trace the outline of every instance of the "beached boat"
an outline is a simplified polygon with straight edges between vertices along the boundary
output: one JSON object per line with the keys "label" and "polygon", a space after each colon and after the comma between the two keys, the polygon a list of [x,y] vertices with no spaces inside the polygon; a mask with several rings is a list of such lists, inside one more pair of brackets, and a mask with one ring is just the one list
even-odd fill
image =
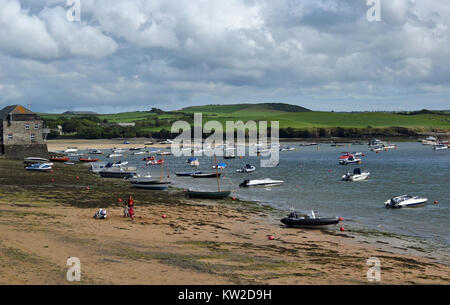
{"label": "beached boat", "polygon": [[155,190],[164,190],[168,188],[172,182],[168,181],[164,181],[154,180],[143,178],[131,180],[130,181],[133,187],[142,189]]}
{"label": "beached boat", "polygon": [[155,160],[155,157],[153,156],[149,157],[146,157],[141,160],[143,161],[151,161]]}
{"label": "beached boat", "polygon": [[252,165],[248,164],[246,164],[243,168],[236,170],[236,172],[241,173],[250,173],[255,171],[256,169],[256,167]]}
{"label": "beached boat", "polygon": [[359,168],[355,168],[353,172],[354,173],[346,173],[346,174],[342,176],[342,180],[347,181],[360,181],[369,179],[370,173],[371,172],[361,172],[361,169]]}
{"label": "beached boat", "polygon": [[129,162],[127,161],[118,161],[110,164],[112,165],[110,166],[115,167],[123,167],[129,164]]}
{"label": "beached boat", "polygon": [[102,178],[129,178],[135,175],[137,173],[134,171],[129,171],[121,168],[115,167],[108,167],[110,168],[105,168],[98,172]]}
{"label": "beached boat", "polygon": [[78,152],[78,149],[75,147],[69,147],[63,152],[66,153],[74,153]]}
{"label": "beached boat", "polygon": [[261,186],[265,187],[274,186],[278,186],[285,182],[281,180],[274,180],[270,178],[265,178],[267,179],[254,180],[246,179],[238,186],[243,187]]}
{"label": "beached boat", "polygon": [[190,177],[195,174],[202,174],[202,172],[200,171],[193,171],[191,172],[176,172],[176,175],[182,177]]}
{"label": "beached boat", "polygon": [[68,161],[71,159],[68,157],[52,157],[49,159],[53,162],[59,162],[63,163]]}
{"label": "beached boat", "polygon": [[213,192],[199,191],[187,190],[186,195],[186,197],[190,198],[194,198],[213,199],[222,199],[228,197],[231,193],[231,191],[216,191],[218,192],[212,191]]}
{"label": "beached boat", "polygon": [[24,168],[28,171],[47,171],[52,170],[52,163],[35,163],[30,165]]}
{"label": "beached boat", "polygon": [[104,152],[100,150],[94,149],[95,150],[91,150],[87,153],[89,154],[100,155],[104,154]]}
{"label": "beached boat", "polygon": [[193,174],[192,177],[195,178],[213,178],[220,177],[221,175],[221,173],[203,173],[199,174]]}
{"label": "beached boat", "polygon": [[396,208],[415,207],[419,207],[424,205],[428,200],[427,198],[422,198],[418,196],[404,195],[392,198],[386,201],[385,204],[386,208]]}
{"label": "beached boat", "polygon": [[49,159],[37,157],[28,157],[24,159],[24,163],[26,164],[41,163],[49,163],[50,161]]}
{"label": "beached boat", "polygon": [[109,154],[107,157],[107,158],[111,158],[122,157],[123,155],[124,154],[116,153],[111,153],[113,154]]}
{"label": "beached boat", "polygon": [[165,151],[157,153],[157,155],[164,156],[172,155],[172,152]]}
{"label": "beached boat", "polygon": [[316,217],[313,211],[311,211],[311,215],[303,216],[299,217],[295,211],[292,211],[288,217],[281,219],[281,222],[289,227],[308,228],[316,229],[338,224],[340,219],[336,217],[326,218]]}
{"label": "beached boat", "polygon": [[216,169],[225,169],[227,165],[224,163],[218,163],[218,164],[213,166],[212,168],[214,169],[218,168]]}
{"label": "beached boat", "polygon": [[190,166],[194,167],[198,167],[200,164],[198,158],[196,158],[192,157],[188,159],[187,162],[187,164],[188,162]]}

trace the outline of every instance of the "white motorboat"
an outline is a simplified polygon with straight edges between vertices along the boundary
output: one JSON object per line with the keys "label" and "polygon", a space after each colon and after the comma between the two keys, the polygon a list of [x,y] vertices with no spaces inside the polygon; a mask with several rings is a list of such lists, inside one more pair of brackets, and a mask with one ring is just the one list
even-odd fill
{"label": "white motorboat", "polygon": [[448,145],[444,144],[436,144],[433,146],[433,150],[443,150],[448,149]]}
{"label": "white motorboat", "polygon": [[112,167],[124,167],[124,166],[129,164],[129,162],[127,161],[118,161],[114,163],[112,163]]}
{"label": "white motorboat", "polygon": [[104,154],[104,152],[100,150],[95,149],[88,152],[90,153],[87,154],[92,154],[99,155]]}
{"label": "white motorboat", "polygon": [[65,150],[64,153],[74,153],[78,152],[78,149],[75,147],[67,147],[69,148]]}
{"label": "white motorboat", "polygon": [[422,198],[418,196],[405,195],[396,197],[390,199],[385,202],[385,206],[388,208],[395,208],[414,207],[419,207],[424,205],[428,200],[427,198]]}
{"label": "white motorboat", "polygon": [[107,157],[107,158],[111,158],[122,157],[123,155],[124,154],[115,153],[111,153],[113,154],[109,154]]}
{"label": "white motorboat", "polygon": [[342,176],[342,180],[347,181],[361,181],[369,179],[370,173],[371,172],[361,172],[360,168],[355,168],[357,169],[354,169],[353,173],[348,173]]}
{"label": "white motorboat", "polygon": [[267,179],[255,180],[251,180],[247,179],[242,182],[239,186],[242,187],[261,186],[267,187],[270,186],[278,186],[285,182],[281,180],[274,180],[270,178],[265,178]]}
{"label": "white motorboat", "polygon": [[25,158],[24,161],[25,164],[42,163],[50,163],[50,160],[45,158],[35,157],[27,157],[29,158]]}
{"label": "white motorboat", "polygon": [[436,137],[430,136],[426,138],[421,141],[423,145],[434,145],[438,144],[438,141]]}
{"label": "white motorboat", "polygon": [[52,170],[52,167],[53,163],[35,163],[30,165],[25,168],[28,171],[47,171]]}
{"label": "white motorboat", "polygon": [[372,139],[369,143],[369,147],[377,147],[385,145],[386,143],[378,139]]}
{"label": "white motorboat", "polygon": [[248,164],[247,164],[242,168],[237,170],[238,173],[250,173],[255,171],[256,169],[256,167],[252,165]]}
{"label": "white motorboat", "polygon": [[353,156],[355,155],[348,154],[348,155],[341,156],[339,159],[339,164],[344,165],[353,164],[357,164],[361,163],[361,158],[357,157]]}

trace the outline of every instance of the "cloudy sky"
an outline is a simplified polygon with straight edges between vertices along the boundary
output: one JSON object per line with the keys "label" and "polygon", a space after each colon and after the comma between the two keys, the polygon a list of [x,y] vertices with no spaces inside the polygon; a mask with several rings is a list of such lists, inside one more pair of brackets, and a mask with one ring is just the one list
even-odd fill
{"label": "cloudy sky", "polygon": [[0,107],[11,104],[31,104],[34,111],[59,112],[70,110],[91,110],[103,113],[136,110],[147,110],[153,107],[172,110],[191,105],[267,102],[286,102],[318,110],[350,111],[357,110],[450,109],[450,0],[380,0],[382,21],[368,22],[366,0],[110,0],[80,0],[81,8],[80,21],[69,21],[66,0],[0,0]]}

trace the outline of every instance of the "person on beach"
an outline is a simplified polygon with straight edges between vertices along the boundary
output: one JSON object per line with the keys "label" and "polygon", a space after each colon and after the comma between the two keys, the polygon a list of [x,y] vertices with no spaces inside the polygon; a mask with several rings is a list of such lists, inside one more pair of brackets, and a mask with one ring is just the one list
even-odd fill
{"label": "person on beach", "polygon": [[134,219],[134,201],[131,195],[130,195],[127,201],[127,203],[128,213],[131,219]]}

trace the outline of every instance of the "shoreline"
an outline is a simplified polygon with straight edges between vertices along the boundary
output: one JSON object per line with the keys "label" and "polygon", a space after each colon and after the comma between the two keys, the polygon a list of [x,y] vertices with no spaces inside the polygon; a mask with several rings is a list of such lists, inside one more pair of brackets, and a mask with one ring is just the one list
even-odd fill
{"label": "shoreline", "polygon": [[[53,173],[29,173],[24,171],[21,161],[0,160],[1,195],[0,200],[0,237],[0,259],[5,271],[0,276],[0,283],[65,284],[66,260],[68,256],[79,257],[85,267],[81,284],[335,284],[368,284],[366,260],[370,257],[378,257],[382,263],[382,284],[449,284],[450,267],[416,255],[398,254],[386,248],[387,235],[376,238],[382,243],[362,241],[350,235],[360,235],[350,229],[343,232],[336,230],[327,232],[285,228],[277,219],[279,210],[252,202],[227,199],[220,202],[186,199],[179,189],[174,188],[166,192],[152,192],[133,189],[123,180],[103,179],[88,173],[82,165],[68,166],[57,164]],[[117,198],[125,198],[132,193],[136,203],[136,217],[134,221],[122,218],[122,208],[117,203]],[[100,221],[92,218],[94,211],[102,207],[108,210],[108,220]],[[168,215],[167,219],[160,218],[163,213]],[[275,240],[269,240],[267,235],[273,235]],[[52,176],[56,182],[48,182]]]}

